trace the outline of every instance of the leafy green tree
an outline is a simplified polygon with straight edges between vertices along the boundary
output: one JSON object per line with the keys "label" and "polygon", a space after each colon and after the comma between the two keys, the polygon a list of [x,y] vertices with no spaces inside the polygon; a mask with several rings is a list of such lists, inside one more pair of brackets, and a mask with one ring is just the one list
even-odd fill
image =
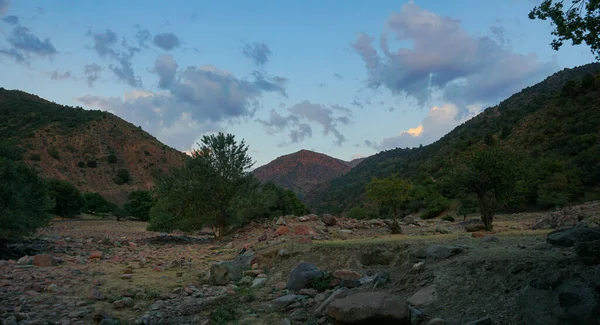
{"label": "leafy green tree", "polygon": [[553,50],[559,50],[565,41],[571,41],[573,45],[578,45],[584,43],[591,48],[597,60],[600,60],[600,0],[571,0],[569,8],[565,10],[564,1],[543,0],[540,5],[533,8],[529,14],[529,19],[551,20],[554,29],[552,33],[555,37],[551,44]]}
{"label": "leafy green tree", "polygon": [[124,206],[125,211],[132,216],[141,220],[146,221],[150,219],[150,210],[154,204],[154,200],[151,193],[149,191],[139,190],[138,191],[134,191],[128,194],[128,202]]}
{"label": "leafy green tree", "polygon": [[45,182],[31,169],[22,163],[14,162],[5,158],[0,158],[0,202],[0,241],[7,240],[15,240],[33,234],[37,229],[46,225],[51,218],[47,211],[52,207],[53,203],[47,192],[47,188]]}
{"label": "leafy green tree", "polygon": [[85,206],[85,200],[82,194],[75,186],[68,182],[55,179],[48,179],[47,181],[48,193],[55,203],[54,208],[50,211],[57,215],[69,218],[79,214]]}
{"label": "leafy green tree", "polygon": [[83,194],[85,200],[85,204],[84,211],[91,213],[112,213],[116,211],[117,206],[114,204],[106,200],[101,194],[94,192],[88,192]]}
{"label": "leafy green tree", "polygon": [[367,186],[367,195],[372,199],[382,205],[386,205],[392,208],[394,219],[392,229],[392,233],[401,233],[401,229],[398,223],[398,209],[404,204],[410,200],[413,192],[413,185],[406,180],[400,179],[396,176],[379,179],[374,177]]}
{"label": "leafy green tree", "polygon": [[466,163],[463,169],[458,171],[455,180],[459,188],[467,194],[473,194],[476,198],[483,223],[488,231],[492,229],[493,216],[499,209],[504,207],[515,194],[518,175],[517,162],[512,153],[497,147],[484,148],[473,153]]}

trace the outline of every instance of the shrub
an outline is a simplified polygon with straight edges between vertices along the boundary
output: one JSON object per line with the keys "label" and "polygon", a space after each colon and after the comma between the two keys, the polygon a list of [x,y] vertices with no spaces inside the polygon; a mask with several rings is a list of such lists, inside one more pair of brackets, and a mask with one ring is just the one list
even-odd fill
{"label": "shrub", "polygon": [[48,154],[53,158],[57,160],[61,159],[60,158],[60,154],[56,147],[49,147],[47,150]]}
{"label": "shrub", "polygon": [[55,202],[55,207],[50,211],[57,215],[69,218],[79,214],[85,206],[85,200],[82,194],[75,186],[68,182],[54,179],[49,179],[46,181],[49,191],[49,195]]}
{"label": "shrub", "polygon": [[31,154],[29,158],[32,161],[39,161],[37,162],[41,161],[41,158],[40,154]]}
{"label": "shrub", "polygon": [[441,219],[446,221],[453,222],[455,221],[455,218],[449,215],[447,215],[441,218]]}
{"label": "shrub", "polygon": [[329,273],[325,273],[322,277],[313,278],[310,284],[310,287],[317,290],[322,291],[324,291],[330,288],[332,279]]}
{"label": "shrub", "polygon": [[450,202],[448,199],[440,195],[436,195],[434,194],[427,198],[425,203],[427,207],[425,211],[422,212],[420,217],[423,219],[431,219],[436,217],[449,208]]}
{"label": "shrub", "polygon": [[93,192],[83,193],[85,200],[85,204],[84,211],[91,213],[110,213],[116,211],[116,205],[106,200],[101,194]]}
{"label": "shrub", "polygon": [[69,152],[73,153],[77,153],[78,151],[75,147],[71,145],[67,145],[66,148]]}
{"label": "shrub", "polygon": [[148,191],[139,190],[129,193],[128,198],[129,202],[126,203],[123,208],[130,215],[141,220],[146,221],[150,219],[150,210],[154,203],[151,193]]}
{"label": "shrub", "polygon": [[211,324],[213,322],[216,324],[229,324],[234,321],[238,318],[237,312],[234,306],[230,305],[220,305],[210,313]]}
{"label": "shrub", "polygon": [[17,146],[8,144],[4,144],[0,143],[0,157],[6,158],[13,161],[18,161],[22,160],[24,150],[21,148]]}
{"label": "shrub", "polygon": [[87,161],[86,165],[91,168],[96,168],[97,166],[97,161],[95,160],[91,160]]}
{"label": "shrub", "polygon": [[119,169],[117,172],[117,176],[113,179],[114,181],[117,185],[121,185],[129,182],[130,178],[129,171],[126,169]]}
{"label": "shrub", "polygon": [[0,206],[0,240],[10,240],[19,239],[23,237],[34,233],[37,229],[46,225],[50,218],[46,211],[52,207],[52,201],[48,195],[46,186],[43,180],[30,168],[24,164],[12,161],[5,158],[0,158]]}
{"label": "shrub", "polygon": [[151,156],[151,153],[149,152],[150,151],[144,150],[144,154],[147,156]]}
{"label": "shrub", "polygon": [[108,163],[115,164],[117,162],[117,158],[115,154],[110,154],[107,158]]}
{"label": "shrub", "polygon": [[85,168],[86,164],[82,161],[79,161],[77,165],[79,168]]}

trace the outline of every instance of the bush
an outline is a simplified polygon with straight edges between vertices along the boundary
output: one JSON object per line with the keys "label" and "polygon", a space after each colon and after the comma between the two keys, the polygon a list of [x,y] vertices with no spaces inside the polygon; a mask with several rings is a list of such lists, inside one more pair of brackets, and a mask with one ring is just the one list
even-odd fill
{"label": "bush", "polygon": [[46,186],[43,180],[30,168],[22,163],[14,162],[5,158],[0,158],[0,202],[0,240],[15,240],[34,233],[37,229],[46,225],[50,218],[47,212],[52,206],[52,201],[48,195]]}
{"label": "bush", "polygon": [[106,200],[101,194],[93,192],[89,192],[83,194],[85,200],[85,204],[84,211],[90,213],[114,213],[118,207],[116,205]]}
{"label": "bush", "polygon": [[14,161],[19,161],[23,159],[23,157],[24,149],[14,145],[0,143],[0,158],[5,158]]}
{"label": "bush", "polygon": [[75,186],[68,182],[54,179],[49,179],[46,181],[50,197],[56,202],[51,212],[57,215],[69,218],[79,214],[85,206],[85,200],[82,194]]}
{"label": "bush", "polygon": [[455,218],[449,215],[447,215],[441,218],[441,219],[446,221],[453,222],[455,221]]}
{"label": "bush", "polygon": [[82,161],[79,161],[77,164],[78,167],[81,168],[85,168],[86,164]]}
{"label": "bush", "polygon": [[41,158],[40,154],[31,154],[29,158],[32,161],[39,161],[37,162],[41,161]]}
{"label": "bush", "polygon": [[427,207],[425,211],[422,212],[420,217],[423,219],[431,219],[436,217],[448,209],[450,205],[450,201],[446,198],[438,194],[437,195],[433,194],[424,201]]}
{"label": "bush", "polygon": [[141,220],[146,221],[150,220],[150,210],[154,203],[151,193],[148,191],[139,190],[129,193],[128,197],[129,201],[124,206],[124,210],[130,215]]}
{"label": "bush", "polygon": [[97,166],[97,161],[95,160],[91,160],[87,161],[86,165],[91,168],[96,168]]}
{"label": "bush", "polygon": [[53,147],[49,147],[47,150],[48,154],[53,158],[57,160],[61,159],[60,158],[60,154],[57,148]]}
{"label": "bush", "polygon": [[110,154],[107,158],[108,163],[115,164],[117,162],[117,158],[115,154]]}
{"label": "bush", "polygon": [[117,171],[117,175],[114,179],[114,181],[117,185],[121,185],[129,182],[130,178],[129,171],[126,169],[120,169]]}
{"label": "bush", "polygon": [[222,305],[211,311],[210,315],[211,323],[220,324],[229,324],[234,321],[238,318],[237,312],[234,306],[228,305]]}
{"label": "bush", "polygon": [[324,291],[330,288],[331,284],[332,278],[329,273],[325,273],[322,277],[313,278],[310,284],[310,287],[319,291]]}

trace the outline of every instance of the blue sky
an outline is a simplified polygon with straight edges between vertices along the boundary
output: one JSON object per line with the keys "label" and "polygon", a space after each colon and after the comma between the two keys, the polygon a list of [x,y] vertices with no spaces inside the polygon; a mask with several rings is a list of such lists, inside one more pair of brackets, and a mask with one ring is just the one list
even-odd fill
{"label": "blue sky", "polygon": [[180,150],[189,150],[203,134],[224,131],[245,139],[258,166],[279,156],[303,149],[315,150],[345,160],[373,154],[381,150],[429,144],[472,116],[525,87],[538,82],[558,70],[592,62],[593,56],[586,47],[565,46],[558,53],[549,47],[552,39],[550,22],[530,21],[526,15],[537,2],[529,0],[482,1],[468,0],[444,1],[270,1],[88,1],[84,0],[36,1],[0,0],[0,87],[23,90],[62,104],[110,111],[143,128],[167,144]]}

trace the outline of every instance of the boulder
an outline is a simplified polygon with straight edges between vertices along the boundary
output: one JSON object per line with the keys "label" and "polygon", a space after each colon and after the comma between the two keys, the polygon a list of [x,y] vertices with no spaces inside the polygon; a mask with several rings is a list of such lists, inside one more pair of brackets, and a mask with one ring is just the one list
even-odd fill
{"label": "boulder", "polygon": [[596,240],[592,241],[588,241],[580,242],[576,243],[574,247],[576,253],[578,257],[583,263],[587,265],[591,265],[600,264],[600,240]]}
{"label": "boulder", "polygon": [[317,235],[316,231],[311,227],[308,225],[296,225],[294,228],[294,234],[299,235],[305,236],[307,235],[312,236]]}
{"label": "boulder", "polygon": [[326,224],[324,225],[331,226],[335,226],[337,223],[337,219],[331,215],[329,214],[324,214],[321,219],[322,222]]}
{"label": "boulder", "polygon": [[478,219],[472,219],[458,223],[458,225],[464,227],[464,229],[468,232],[472,232],[485,230],[485,226],[482,220]]}
{"label": "boulder", "polygon": [[436,289],[434,285],[430,285],[421,289],[406,300],[411,305],[416,307],[420,307],[429,305],[436,301],[438,297]]}
{"label": "boulder", "polygon": [[283,217],[279,217],[276,222],[276,225],[285,225],[283,226],[287,225],[287,224],[284,218]]}
{"label": "boulder", "polygon": [[285,234],[289,233],[290,230],[288,226],[282,225],[276,229],[275,234],[277,236],[285,235]]}
{"label": "boulder", "polygon": [[465,250],[461,247],[457,246],[432,245],[431,245],[426,248],[425,252],[426,260],[429,262],[435,262],[444,260],[451,257],[460,254]]}
{"label": "boulder", "polygon": [[566,228],[560,229],[550,232],[547,236],[547,242],[555,246],[571,247],[579,242],[600,240],[600,228],[574,227]]}
{"label": "boulder", "polygon": [[399,325],[405,324],[410,325],[410,320],[408,307],[405,301],[396,296],[381,292],[363,292],[350,295],[344,298],[334,300],[327,308],[327,315],[340,323],[353,324],[365,323],[370,322],[374,323],[379,322],[389,322],[393,321]]}
{"label": "boulder", "polygon": [[290,278],[287,284],[287,289],[294,291],[298,291],[301,289],[309,287],[313,279],[322,277],[324,274],[324,272],[318,269],[316,265],[310,263],[302,262],[291,272]]}
{"label": "boulder", "polygon": [[333,276],[341,280],[353,280],[362,278],[361,274],[355,271],[346,269],[341,269],[333,272]]}
{"label": "boulder", "polygon": [[216,285],[225,285],[231,281],[239,281],[243,276],[244,271],[250,269],[253,261],[255,259],[255,255],[253,251],[249,250],[238,256],[232,261],[221,261],[216,263],[211,266],[209,280]]}
{"label": "boulder", "polygon": [[343,287],[336,290],[316,308],[314,314],[318,317],[324,316],[329,306],[334,300],[343,298],[349,295],[350,294],[350,290],[344,287]]}
{"label": "boulder", "polygon": [[302,297],[294,294],[288,294],[283,296],[279,297],[272,301],[273,305],[274,310],[280,310],[285,308],[299,300]]}
{"label": "boulder", "polygon": [[33,265],[40,267],[47,267],[54,266],[57,264],[55,258],[49,255],[45,254],[38,254],[33,257]]}
{"label": "boulder", "polygon": [[252,288],[260,288],[265,286],[267,279],[268,278],[257,278],[252,281],[251,289]]}
{"label": "boulder", "polygon": [[589,285],[586,281],[578,276],[565,276],[559,272],[544,274],[533,280],[523,289],[518,298],[518,308],[524,324],[535,325],[586,324],[597,324],[597,319],[600,308],[598,301],[598,294],[593,286]]}

